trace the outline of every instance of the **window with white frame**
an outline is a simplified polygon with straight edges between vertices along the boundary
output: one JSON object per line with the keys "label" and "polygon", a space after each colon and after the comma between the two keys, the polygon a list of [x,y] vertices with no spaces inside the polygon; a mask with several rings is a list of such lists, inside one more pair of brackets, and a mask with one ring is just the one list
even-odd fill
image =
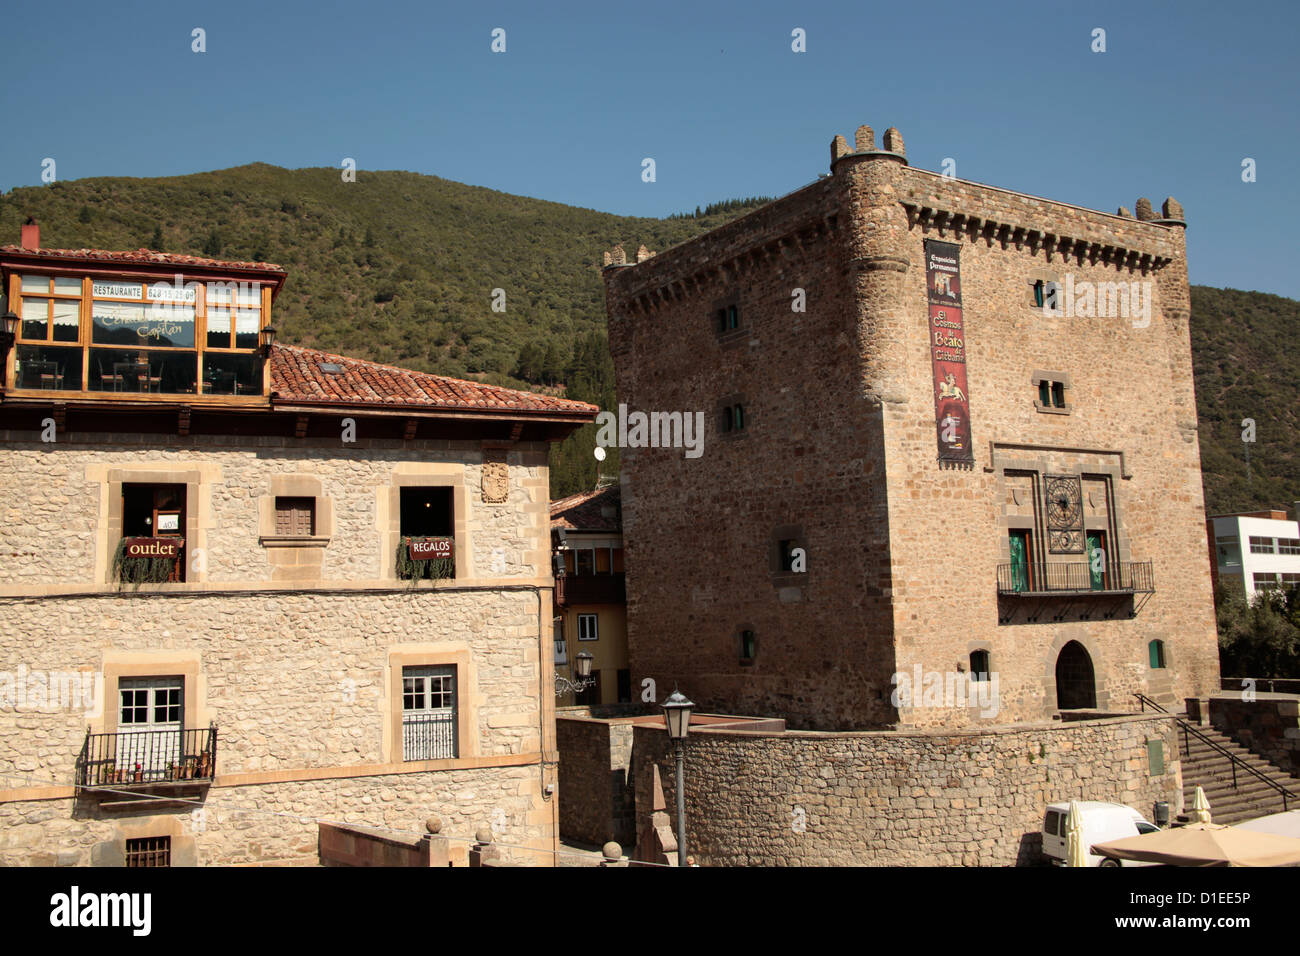
{"label": "window with white frame", "polygon": [[423,665],[403,667],[403,707],[402,720],[403,742],[403,760],[410,761],[455,758],[458,754],[456,710],[457,696],[455,667]]}
{"label": "window with white frame", "polygon": [[1274,540],[1270,537],[1254,536],[1250,536],[1250,553],[1271,554],[1275,553]]}
{"label": "window with white frame", "polygon": [[128,779],[151,779],[179,761],[183,734],[183,677],[122,677],[118,683],[119,696],[118,735],[116,746],[116,769],[128,775]]}
{"label": "window with white frame", "polygon": [[598,640],[598,616],[595,614],[578,614],[578,632],[580,641],[594,641]]}
{"label": "window with white frame", "polygon": [[1277,538],[1278,553],[1282,554],[1295,555],[1300,554],[1300,539],[1294,538]]}

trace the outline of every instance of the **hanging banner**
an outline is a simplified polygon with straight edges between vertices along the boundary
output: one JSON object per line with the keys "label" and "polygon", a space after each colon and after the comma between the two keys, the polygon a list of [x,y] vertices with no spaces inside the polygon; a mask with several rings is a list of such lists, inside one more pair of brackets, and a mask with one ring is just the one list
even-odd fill
{"label": "hanging banner", "polygon": [[966,357],[961,299],[959,255],[959,245],[935,240],[925,240],[927,294],[939,461],[974,463],[967,388]]}

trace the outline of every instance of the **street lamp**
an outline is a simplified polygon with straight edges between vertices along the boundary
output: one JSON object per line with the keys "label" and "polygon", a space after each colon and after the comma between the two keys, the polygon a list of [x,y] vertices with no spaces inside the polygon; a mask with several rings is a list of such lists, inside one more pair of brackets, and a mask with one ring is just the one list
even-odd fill
{"label": "street lamp", "polygon": [[576,679],[572,680],[561,675],[557,675],[555,679],[555,690],[557,697],[569,692],[576,694],[586,689],[596,683],[591,676],[593,655],[583,650],[576,655],[573,666]]}
{"label": "street lamp", "polygon": [[259,343],[263,356],[269,356],[276,337],[277,331],[273,326],[268,325],[260,330],[259,337]]}
{"label": "street lamp", "polygon": [[684,742],[689,733],[690,716],[695,705],[675,689],[673,693],[662,705],[664,712],[668,736],[674,745],[676,764],[677,833],[679,866],[686,866],[685,806],[684,789]]}

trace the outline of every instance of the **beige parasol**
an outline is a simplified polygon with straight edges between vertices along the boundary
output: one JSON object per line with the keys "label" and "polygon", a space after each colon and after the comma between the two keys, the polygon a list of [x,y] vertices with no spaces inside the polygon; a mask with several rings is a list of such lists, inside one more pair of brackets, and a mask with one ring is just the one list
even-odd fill
{"label": "beige parasol", "polygon": [[1198,785],[1196,789],[1192,809],[1192,814],[1193,822],[1207,824],[1212,822],[1209,803],[1202,786]]}
{"label": "beige parasol", "polygon": [[1119,859],[1183,866],[1273,866],[1300,865],[1300,839],[1251,831],[1214,823],[1196,823],[1092,846],[1092,853]]}
{"label": "beige parasol", "polygon": [[1087,849],[1084,843],[1082,830],[1083,824],[1081,811],[1077,801],[1071,800],[1069,807],[1065,831],[1066,837],[1067,863],[1068,867],[1088,867]]}

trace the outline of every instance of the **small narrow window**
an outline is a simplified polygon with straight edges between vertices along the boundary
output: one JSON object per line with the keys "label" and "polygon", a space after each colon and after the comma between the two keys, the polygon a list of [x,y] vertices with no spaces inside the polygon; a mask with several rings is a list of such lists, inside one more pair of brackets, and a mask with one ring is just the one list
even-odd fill
{"label": "small narrow window", "polygon": [[736,431],[742,430],[745,426],[745,414],[743,405],[738,404],[733,407],[733,426]]}
{"label": "small narrow window", "polygon": [[1045,281],[1040,279],[1035,281],[1033,288],[1034,292],[1034,301],[1036,307],[1042,307],[1045,302]]}
{"label": "small narrow window", "polygon": [[594,614],[578,614],[578,629],[580,641],[595,641],[599,639],[598,624],[598,615]]}
{"label": "small narrow window", "polygon": [[1166,665],[1165,662],[1165,651],[1163,641],[1158,639],[1150,640],[1148,647],[1149,651],[1149,660],[1150,668],[1155,669],[1164,669]]}
{"label": "small narrow window", "polygon": [[727,321],[726,327],[728,331],[737,329],[739,325],[738,312],[738,308],[735,304],[727,307],[726,313]]}
{"label": "small narrow window", "polygon": [[756,638],[755,633],[751,630],[742,630],[740,633],[740,659],[742,663],[752,663],[756,657]]}
{"label": "small narrow window", "polygon": [[141,868],[171,867],[170,849],[171,851],[170,836],[160,836],[134,839],[128,839],[126,843],[125,866]]}
{"label": "small narrow window", "polygon": [[1052,404],[1057,408],[1065,408],[1064,384],[1060,382],[1053,382],[1051,385],[1051,392]]}
{"label": "small narrow window", "polygon": [[976,650],[969,653],[970,680],[977,682],[985,682],[989,680],[990,666],[990,656],[988,650]]}
{"label": "small narrow window", "polygon": [[1038,383],[1039,401],[1040,406],[1047,407],[1051,405],[1051,383],[1046,381],[1041,381]]}
{"label": "small narrow window", "polygon": [[796,546],[796,542],[792,539],[787,539],[779,541],[780,566],[780,570],[784,572],[793,572],[793,552]]}
{"label": "small narrow window", "polygon": [[276,517],[275,532],[277,536],[309,537],[315,535],[315,497],[295,497],[277,496],[275,500]]}
{"label": "small narrow window", "polygon": [[722,416],[721,429],[725,434],[732,430],[734,421],[733,416],[733,406],[727,406],[723,408]]}

